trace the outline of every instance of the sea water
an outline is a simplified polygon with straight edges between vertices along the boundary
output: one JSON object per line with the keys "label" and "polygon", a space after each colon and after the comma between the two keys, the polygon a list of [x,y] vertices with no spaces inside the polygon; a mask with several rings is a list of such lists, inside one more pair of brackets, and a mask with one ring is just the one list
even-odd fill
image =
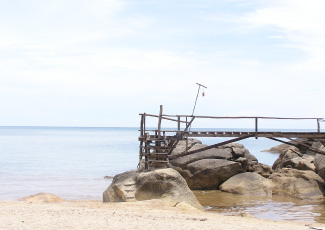
{"label": "sea water", "polygon": [[84,200],[101,200],[103,191],[107,188],[111,181],[103,178],[106,176],[112,176],[125,171],[137,168],[139,144],[137,140],[138,136],[138,128],[76,128],[54,127],[0,127],[0,200],[11,200],[42,192],[51,193],[55,194],[65,199]]}
{"label": "sea water", "polygon": [[[138,139],[139,133],[138,128],[92,128],[76,127],[72,128],[66,127],[0,127],[0,200],[15,200],[30,195],[41,193],[52,193],[66,200],[102,200],[102,193],[108,187],[112,180],[103,178],[107,176],[113,176],[119,173],[137,168],[139,152],[139,144]],[[323,210],[325,206],[321,203],[303,203],[290,199],[278,200],[271,198],[263,199],[246,196],[241,196],[241,205],[238,205],[238,195],[215,192],[197,191],[196,194],[199,200],[207,209],[228,214],[235,214],[239,212],[246,212],[258,217],[281,220],[303,220],[323,222],[323,218],[318,217],[325,216]],[[279,154],[261,152],[279,144],[266,138],[251,138],[240,141],[261,163],[272,165],[277,158]],[[230,138],[201,138],[203,144],[215,144]]]}

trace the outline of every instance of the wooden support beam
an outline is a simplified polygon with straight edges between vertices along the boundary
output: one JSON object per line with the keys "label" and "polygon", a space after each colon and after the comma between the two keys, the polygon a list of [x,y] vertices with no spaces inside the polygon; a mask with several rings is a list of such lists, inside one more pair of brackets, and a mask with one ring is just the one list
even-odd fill
{"label": "wooden support beam", "polygon": [[181,122],[180,117],[178,117],[178,131],[180,131],[180,124]]}
{"label": "wooden support beam", "polygon": [[317,153],[324,155],[325,155],[325,152],[312,147],[301,142],[300,142],[288,137],[283,137],[289,140],[294,143],[296,143],[300,145],[305,147],[311,151]]}
{"label": "wooden support beam", "polygon": [[160,139],[161,135],[161,123],[162,119],[163,107],[164,106],[160,105],[160,110],[158,124],[158,136]]}
{"label": "wooden support beam", "polygon": [[[194,115],[189,123],[188,122],[184,131],[186,131],[184,132],[188,131],[188,130],[195,118]],[[187,118],[186,117],[186,119],[187,119]]]}
{"label": "wooden support beam", "polygon": [[[176,119],[174,119],[166,117],[166,115],[162,115],[162,119],[173,121],[178,122],[178,120]],[[145,116],[154,117],[159,118],[159,116],[158,115],[148,114],[144,113]],[[179,121],[182,123],[187,123],[184,121]],[[140,113],[139,115],[144,115]]]}
{"label": "wooden support beam", "polygon": [[174,156],[170,156],[169,159],[175,159],[183,156],[192,154],[203,151],[214,148],[227,144],[241,140],[249,138],[254,136],[254,134],[250,134],[252,135],[248,135],[241,137],[236,138],[226,141],[217,144],[211,145],[206,147],[191,151],[180,154]]}
{"label": "wooden support beam", "polygon": [[258,119],[256,116],[255,121],[255,139],[258,139],[257,132],[258,134]]}
{"label": "wooden support beam", "polygon": [[144,120],[144,115],[141,115],[140,129],[140,136],[144,136],[144,132],[143,128],[144,122],[143,124]]}
{"label": "wooden support beam", "polygon": [[281,140],[273,137],[266,137],[269,139],[280,142],[286,144],[291,145],[297,147],[298,145],[299,144],[295,144]]}

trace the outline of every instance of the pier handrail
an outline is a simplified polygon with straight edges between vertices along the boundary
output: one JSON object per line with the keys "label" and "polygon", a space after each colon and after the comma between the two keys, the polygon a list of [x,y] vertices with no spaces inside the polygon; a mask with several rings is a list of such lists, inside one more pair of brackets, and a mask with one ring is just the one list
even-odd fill
{"label": "pier handrail", "polygon": [[[289,120],[316,120],[317,124],[317,132],[320,133],[320,121],[324,121],[324,118],[307,118],[279,117],[275,117],[255,116],[202,116],[194,115],[196,116],[190,115],[176,115],[160,114],[160,116],[149,114],[143,113],[138,114],[142,116],[142,120],[145,121],[145,117],[147,116],[154,117],[161,119],[163,119],[176,122],[178,123],[178,129],[176,130],[180,131],[180,125],[181,123],[185,123],[187,128],[183,131],[186,131],[190,123],[195,119],[201,118],[206,119],[255,119],[255,132],[257,135],[258,129],[258,119],[268,119]],[[141,129],[141,133],[142,135],[145,131],[145,126],[142,122]],[[185,117],[185,121],[180,119]],[[191,121],[187,121],[190,117]],[[173,119],[173,118],[177,118],[178,119]]]}

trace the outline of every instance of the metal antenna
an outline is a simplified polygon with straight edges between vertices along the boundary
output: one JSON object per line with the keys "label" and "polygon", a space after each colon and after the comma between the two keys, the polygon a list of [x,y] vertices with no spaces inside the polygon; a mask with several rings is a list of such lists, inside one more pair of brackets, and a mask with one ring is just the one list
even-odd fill
{"label": "metal antenna", "polygon": [[197,83],[196,83],[199,87],[198,86],[198,90],[195,102],[192,114],[191,116],[195,115],[194,114],[194,113],[196,106],[199,93],[201,87],[203,87],[207,89],[207,87],[201,84]]}

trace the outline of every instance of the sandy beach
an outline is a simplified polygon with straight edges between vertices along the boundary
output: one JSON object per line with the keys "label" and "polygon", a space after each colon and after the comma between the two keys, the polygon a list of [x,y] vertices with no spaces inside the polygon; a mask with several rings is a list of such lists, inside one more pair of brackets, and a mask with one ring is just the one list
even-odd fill
{"label": "sandy beach", "polygon": [[148,201],[121,203],[104,203],[100,201],[74,201],[54,203],[46,203],[26,201],[10,201],[0,202],[0,230],[23,229],[96,229],[185,229],[230,229],[234,230],[251,229],[273,229],[299,230],[316,229],[325,229],[325,225],[311,223],[283,222],[257,219],[249,216],[229,216],[192,209],[186,206],[171,207],[166,202],[159,200],[152,200]]}

